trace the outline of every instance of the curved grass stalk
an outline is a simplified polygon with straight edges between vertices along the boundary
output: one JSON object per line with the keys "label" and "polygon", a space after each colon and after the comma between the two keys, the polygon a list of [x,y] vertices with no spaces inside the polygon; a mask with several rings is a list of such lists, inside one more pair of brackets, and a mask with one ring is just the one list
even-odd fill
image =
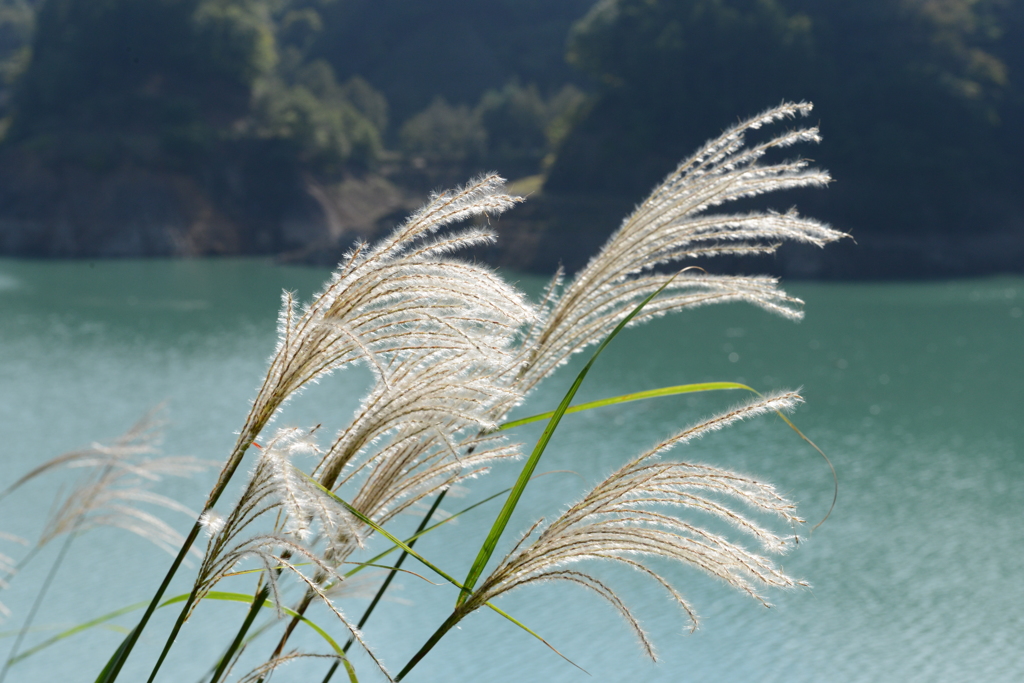
{"label": "curved grass stalk", "polygon": [[8,672],[13,664],[20,659],[18,651],[33,622],[44,599],[50,587],[70,548],[71,543],[76,535],[73,529],[67,535],[37,594],[6,660],[0,672],[0,683],[4,681]]}
{"label": "curved grass stalk", "polygon": [[260,683],[265,680],[268,675],[282,665],[295,660],[305,658],[321,658],[334,660],[334,668],[340,663],[344,665],[349,676],[350,683],[358,683],[355,671],[350,662],[335,655],[312,654],[299,652],[292,652],[274,658],[257,667],[240,679],[238,683]]}
{"label": "curved grass stalk", "polygon": [[[103,615],[60,632],[46,640],[20,653],[10,661],[12,665],[17,663],[68,638],[95,627],[100,626],[118,617],[141,609],[149,605],[149,601],[140,601]],[[411,547],[417,539],[508,492],[511,489],[504,489],[468,506],[421,530],[403,541]],[[376,564],[382,559],[397,550],[401,550],[401,546],[394,545],[364,562],[352,563],[358,565],[344,574],[346,578],[352,577],[369,567],[373,567],[401,571],[423,578],[413,572],[409,572],[398,567],[390,567]],[[183,594],[170,599],[158,605],[158,609],[167,606],[184,602],[189,594]],[[215,600],[225,600],[226,592],[211,592],[208,597]],[[298,622],[303,621],[303,615],[294,610],[285,612]],[[232,575],[263,572],[263,568],[232,573]],[[346,652],[350,643],[341,649]],[[17,630],[9,635],[17,635]],[[238,598],[230,598],[236,602]]]}
{"label": "curved grass stalk", "polygon": [[[424,517],[416,534],[405,541],[412,548],[415,540],[421,536],[463,514],[510,491],[510,487],[498,492],[460,511],[429,527],[425,526],[444,497],[445,491],[440,494]],[[409,556],[404,550],[384,583],[380,588],[357,625],[361,629],[365,624],[375,607],[386,591],[392,577],[399,571],[404,559]],[[359,571],[366,566],[375,566],[370,563],[397,549],[397,545],[393,547],[357,567],[344,576],[350,576]],[[325,676],[323,683],[328,683],[336,671],[339,663],[334,663]],[[547,472],[535,476],[534,478],[545,476],[554,472]],[[345,646],[346,653],[352,643],[351,639]],[[512,617],[502,614],[507,618],[514,621]]]}
{"label": "curved grass stalk", "polygon": [[[382,598],[407,557],[408,553],[403,551],[361,617],[357,624],[357,628],[361,629],[365,624]],[[417,535],[422,533],[430,521],[432,517],[447,494],[447,489],[444,489],[435,499],[430,508],[421,521],[416,531]],[[339,662],[334,662],[324,678],[324,683],[328,683],[338,668]],[[354,638],[350,637],[343,648],[347,652],[354,642]],[[410,548],[414,546],[415,540],[407,541]]]}
{"label": "curved grass stalk", "polygon": [[[571,414],[612,405],[653,398],[659,398],[681,394],[719,390],[744,389],[757,393],[747,385],[733,382],[712,382],[670,386],[616,396],[571,406],[563,414]],[[501,431],[548,419],[554,416],[555,411],[551,411],[502,423],[497,429]]]}
{"label": "curved grass stalk", "polygon": [[[10,660],[13,665],[66,639],[93,628],[101,626],[121,616],[143,609],[149,604],[148,600],[134,603],[61,631],[36,645],[21,652]],[[356,568],[345,574],[346,577],[354,575],[366,567],[393,570],[397,567],[377,564],[376,561],[399,548],[392,547],[369,561],[358,563]],[[426,529],[421,533],[405,540],[407,544],[457,516],[506,492],[506,489]],[[188,598],[186,593],[167,600],[159,605],[158,609],[167,606],[181,603]],[[226,600],[227,593],[213,591],[210,595],[211,600]],[[411,575],[429,582],[426,578],[416,573],[398,567],[397,571]],[[0,638],[17,636],[21,629],[0,634]],[[263,572],[262,568],[238,572],[232,575],[241,575],[250,573]],[[301,621],[300,615],[293,615],[297,620]],[[123,633],[129,630],[117,627]],[[232,597],[231,601],[239,601]],[[216,670],[216,665],[211,671]],[[41,630],[38,628],[31,631]]]}
{"label": "curved grass stalk", "polygon": [[[357,628],[361,629],[366,623],[409,554],[403,550],[400,556],[369,604],[357,624]],[[444,489],[435,499],[428,511],[424,516],[416,531],[417,535],[424,531],[441,503],[443,502],[448,490]],[[344,648],[346,653],[354,642],[354,638],[350,637]],[[414,546],[416,538],[407,542],[410,549]]]}
{"label": "curved grass stalk", "polygon": [[[46,640],[20,653],[10,661],[12,665],[17,663],[68,638],[95,627],[100,626],[116,618],[146,607],[150,601],[141,601],[126,606],[60,632]],[[333,649],[343,655],[345,651],[331,637],[326,630],[313,621],[303,616],[294,614],[289,608],[281,606],[282,611],[298,619],[319,635]],[[223,601],[251,603],[254,596],[241,593],[212,591],[204,599]],[[158,605],[158,609],[185,602],[190,594],[180,594],[164,601]],[[271,604],[264,608],[275,608]]]}
{"label": "curved grass stalk", "polygon": [[413,656],[396,677],[395,681],[400,681],[422,660],[444,635],[456,625],[472,610],[466,603],[468,599],[474,596],[473,587],[493,553],[504,530],[553,434],[590,369],[598,357],[614,337],[642,310],[644,306],[662,292],[669,283],[667,282],[658,289],[650,294],[625,317],[600,344],[575,380],[550,418],[530,457],[524,465],[518,479],[486,538],[463,584],[452,613]]}
{"label": "curved grass stalk", "polygon": [[778,515],[791,523],[803,523],[792,512],[793,506],[766,484],[718,468],[680,463],[655,462],[664,451],[740,420],[760,414],[788,409],[800,400],[792,393],[768,397],[735,409],[675,434],[620,468],[540,532],[531,543],[526,543],[542,524],[535,523],[478,589],[461,602],[394,679],[400,682],[454,626],[480,606],[512,590],[539,581],[561,580],[589,588],[611,603],[625,619],[650,657],[655,658],[653,646],[627,606],[610,587],[587,573],[564,568],[587,559],[613,560],[643,572],[664,588],[696,627],[696,612],[671,584],[634,557],[662,557],[690,564],[721,579],[767,605],[753,584],[780,587],[806,585],[787,576],[767,559],[676,517],[659,511],[658,507],[685,507],[718,517],[756,538],[770,552],[782,552],[787,541],[715,499],[720,496],[733,497],[758,510]]}
{"label": "curved grass stalk", "polygon": [[145,457],[156,453],[162,422],[158,416],[163,406],[159,406],[142,417],[125,433],[107,445],[95,444],[88,448],[69,452],[48,460],[21,477],[4,491],[0,498],[10,494],[27,482],[57,468],[92,468],[55,508],[43,532],[33,548],[20,564],[22,568],[45,545],[60,535],[66,538],[35,599],[13,648],[0,673],[0,681],[4,680],[12,664],[20,659],[18,650],[68,552],[73,538],[85,531],[100,526],[115,526],[135,533],[167,550],[182,538],[173,528],[158,517],[138,507],[138,503],[147,503],[190,514],[195,514],[173,499],[151,492],[148,487],[164,475],[185,476],[205,468],[205,463],[189,457]]}

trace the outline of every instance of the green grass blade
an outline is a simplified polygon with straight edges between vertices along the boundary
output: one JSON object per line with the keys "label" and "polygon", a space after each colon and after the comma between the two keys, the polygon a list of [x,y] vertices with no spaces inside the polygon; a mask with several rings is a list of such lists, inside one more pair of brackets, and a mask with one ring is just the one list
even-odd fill
{"label": "green grass blade", "polygon": [[142,632],[147,625],[152,614],[157,608],[159,602],[202,528],[201,524],[198,519],[189,534],[186,538],[156,592],[147,607],[138,625],[130,631],[125,640],[121,643],[96,680],[96,683],[113,683],[116,679]]}
{"label": "green grass blade", "polygon": [[[323,638],[338,655],[344,657],[344,652],[340,645],[321,627],[304,616],[285,606],[280,606],[281,611],[289,616],[298,618]],[[211,591],[203,599],[237,602],[251,604],[256,596],[251,594],[216,591]],[[167,600],[159,606],[162,607],[177,603],[185,602],[191,594],[182,594]],[[274,609],[275,605],[268,601],[263,605],[263,609]]]}
{"label": "green grass blade", "polygon": [[540,641],[560,657],[573,666],[590,675],[589,672],[584,669],[563,654],[531,629],[510,615],[488,601],[485,605],[508,620]]}
{"label": "green grass blade", "polygon": [[464,582],[465,589],[459,596],[455,607],[460,606],[471,592],[491,557],[535,469],[562,417],[568,409],[580,386],[596,360],[607,346],[617,335],[642,309],[648,303],[659,294],[672,282],[673,277],[647,297],[626,316],[600,344],[579,374],[557,408],[551,416],[542,434],[529,458],[524,465],[519,477],[483,544]]}
{"label": "green grass blade", "polygon": [[[756,391],[749,386],[733,382],[710,382],[670,386],[651,390],[626,394],[572,406],[566,410],[564,414],[569,414],[617,404],[653,398],[657,398],[682,394],[707,391],[740,389]],[[554,415],[556,411],[552,411],[504,423],[498,427],[497,431],[505,430],[548,419]]]}
{"label": "green grass blade", "polygon": [[249,609],[239,629],[210,679],[210,683],[218,683],[226,673],[237,653],[240,657],[240,650],[248,632],[262,608],[269,598],[270,590],[265,584],[258,592],[249,606]]}
{"label": "green grass blade", "polygon": [[[400,569],[408,555],[404,551],[398,558],[362,615],[356,626],[357,629],[362,629],[387,591],[394,578],[399,571],[408,571]],[[448,493],[448,489],[443,489],[436,497],[417,527],[416,533],[423,532]],[[345,650],[348,651],[356,638],[353,634],[345,644]],[[415,539],[406,542],[411,548],[416,541]]]}
{"label": "green grass blade", "polygon": [[11,660],[12,665],[62,640],[94,627],[99,626],[117,617],[145,607],[149,601],[143,601],[119,609],[73,627],[59,633],[29,649],[24,650]]}
{"label": "green grass blade", "polygon": [[776,413],[786,424],[821,456],[829,467],[834,481],[834,490],[833,499],[828,510],[825,515],[811,530],[812,532],[822,525],[829,517],[834,509],[838,496],[838,478],[836,470],[831,461],[821,448],[819,447],[799,429],[795,425],[787,416],[780,412]]}
{"label": "green grass blade", "polygon": [[[47,648],[62,640],[105,623],[117,617],[146,607],[150,601],[144,601],[124,607],[73,627],[59,633],[32,648],[20,653],[12,662],[13,664],[39,651]],[[330,636],[325,630],[314,622],[287,607],[281,606],[282,611],[289,616],[298,617],[317,633],[340,655],[344,656],[344,651]],[[251,603],[255,597],[250,594],[216,591],[212,591],[203,599]],[[183,602],[190,596],[186,593],[167,599],[159,605],[157,609]],[[263,608],[273,608],[272,604],[266,604]]]}

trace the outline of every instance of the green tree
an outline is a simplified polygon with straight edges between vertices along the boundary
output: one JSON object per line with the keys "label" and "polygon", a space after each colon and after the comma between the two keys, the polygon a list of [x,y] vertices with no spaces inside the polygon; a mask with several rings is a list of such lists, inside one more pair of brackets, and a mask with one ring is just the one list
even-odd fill
{"label": "green tree", "polygon": [[991,207],[1015,203],[1013,181],[1024,172],[1019,78],[1003,59],[1021,39],[1020,24],[1011,21],[1022,5],[1021,0],[809,0],[602,0],[572,28],[567,57],[596,81],[601,93],[590,115],[573,131],[551,173],[547,189],[564,192],[637,190],[667,173],[687,147],[714,134],[726,111],[754,112],[783,98],[813,99],[830,123],[821,152],[841,181],[815,211],[854,230],[958,231],[1009,220]]}
{"label": "green tree", "polygon": [[322,15],[324,28],[315,39],[311,55],[329,60],[341,80],[360,74],[388,97],[396,122],[404,121],[428,107],[437,95],[454,105],[474,106],[484,92],[517,77],[521,83],[536,83],[543,93],[551,92],[577,77],[564,61],[565,35],[571,23],[587,12],[594,0],[412,0],[350,0],[327,2],[306,1]]}
{"label": "green tree", "polygon": [[99,155],[113,159],[129,155],[151,161],[171,149],[207,144],[221,128],[245,114],[253,81],[274,66],[274,41],[269,18],[256,0],[234,3],[211,0],[49,0],[39,10],[30,63],[18,83],[13,104],[14,114],[9,139],[72,158]]}
{"label": "green tree", "polygon": [[34,10],[29,0],[0,0],[0,139],[2,139],[8,122],[7,115],[14,83],[27,64],[30,56],[30,43],[35,21]]}
{"label": "green tree", "polygon": [[366,166],[372,164],[380,153],[381,143],[378,125],[386,125],[387,101],[360,78],[341,85],[337,84],[331,67],[322,60],[317,60],[284,74],[277,74],[261,79],[255,89],[252,112],[247,121],[247,132],[255,137],[280,140],[290,145],[299,161],[321,171],[336,171],[347,162]]}
{"label": "green tree", "polygon": [[429,163],[444,165],[472,164],[479,161],[485,152],[487,143],[487,132],[481,122],[478,114],[465,105],[453,106],[439,96],[428,107],[405,122],[399,132],[402,150],[411,157],[418,157]]}
{"label": "green tree", "polygon": [[570,137],[549,178],[549,187],[556,190],[634,193],[661,178],[693,144],[718,132],[719,125],[740,111],[754,112],[782,98],[800,100],[806,89],[807,76],[803,65],[813,62],[815,52],[807,16],[788,12],[775,0],[602,0],[571,29],[568,45],[568,61],[595,79],[601,94],[590,114]]}
{"label": "green tree", "polygon": [[537,174],[546,160],[550,159],[586,105],[587,99],[583,92],[571,85],[565,86],[548,98],[543,97],[535,84],[524,86],[513,80],[500,89],[493,89],[485,92],[475,110],[487,134],[487,151],[484,162],[490,167],[501,169],[503,173],[512,177]]}
{"label": "green tree", "polygon": [[289,154],[298,162],[326,170],[349,162],[370,163],[380,150],[380,127],[386,125],[387,102],[363,80],[339,86],[326,62],[307,59],[308,49],[323,25],[318,13],[300,0],[49,0],[40,9],[30,62],[19,81],[12,104],[13,118],[8,141],[43,152],[51,157],[105,168],[127,160],[156,165],[175,164],[190,168],[206,164],[213,155],[231,154],[230,146],[250,140],[271,140],[274,155]]}

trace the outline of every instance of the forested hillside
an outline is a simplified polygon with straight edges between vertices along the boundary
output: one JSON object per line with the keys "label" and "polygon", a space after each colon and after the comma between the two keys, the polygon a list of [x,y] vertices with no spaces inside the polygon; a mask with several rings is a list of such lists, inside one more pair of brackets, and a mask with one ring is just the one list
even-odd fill
{"label": "forested hillside", "polygon": [[[598,83],[598,103],[570,138],[550,174],[548,190],[567,193],[600,192],[636,196],[659,179],[693,148],[695,141],[715,135],[730,117],[746,115],[779,98],[813,100],[826,141],[812,153],[838,180],[828,191],[798,198],[804,211],[826,218],[870,242],[875,235],[927,243],[948,235],[974,237],[1014,231],[1024,241],[1024,203],[1019,194],[1024,171],[1024,24],[1024,3],[998,0],[689,0],[685,1],[603,0],[571,30],[567,58]],[[970,258],[963,251],[952,258]]]}
{"label": "forested hillside", "polygon": [[845,276],[898,274],[900,260],[912,262],[906,274],[973,272],[1024,266],[1024,202],[1018,189],[1024,168],[1024,0],[560,0],[435,0],[0,0],[0,253],[53,256],[234,253],[324,253],[396,221],[425,191],[494,168],[534,193],[527,208],[504,220],[509,247],[487,256],[521,267],[545,269],[576,259],[576,244],[600,242],[627,209],[692,149],[736,120],[785,99],[814,101],[825,141],[819,148],[799,150],[831,170],[838,181],[827,191],[781,198],[854,234],[861,246],[834,250],[843,263],[798,254],[793,273]]}

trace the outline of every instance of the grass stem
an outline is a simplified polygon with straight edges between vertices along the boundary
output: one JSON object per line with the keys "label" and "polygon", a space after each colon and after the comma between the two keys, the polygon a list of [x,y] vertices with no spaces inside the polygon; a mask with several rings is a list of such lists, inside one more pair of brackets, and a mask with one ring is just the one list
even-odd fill
{"label": "grass stem", "polygon": [[[96,683],[111,683],[116,679],[139,637],[155,610],[174,576],[201,530],[203,526],[197,521],[187,537],[142,617],[137,625],[132,630],[110,660],[98,678]],[[165,655],[168,648],[165,648],[157,667]],[[188,601],[186,608],[192,604]],[[153,675],[157,672],[155,668]]]}
{"label": "grass stem", "polygon": [[[357,624],[357,628],[361,629],[365,624],[388,588],[393,579],[409,555],[404,549],[396,562]],[[447,493],[445,488],[436,498],[416,530],[416,534],[421,533],[427,526]],[[354,635],[348,641],[344,647],[346,654],[354,641]],[[415,545],[415,538],[407,543],[410,548]]]}
{"label": "grass stem", "polygon": [[428,640],[424,644],[420,649],[408,662],[394,679],[396,682],[400,681],[418,664],[441,639],[444,635],[456,625],[467,614],[459,607],[448,617]]}
{"label": "grass stem", "polygon": [[75,530],[71,530],[67,535],[64,542],[39,591],[36,596],[31,608],[18,635],[0,674],[0,683],[4,680],[11,666],[17,659],[18,651],[36,616],[44,598],[53,582],[58,571],[68,553],[71,543],[75,536]]}
{"label": "grass stem", "polygon": [[222,676],[226,673],[235,654],[242,643],[249,629],[270,595],[270,588],[268,584],[261,588],[251,604],[245,619],[209,683],[218,683]]}
{"label": "grass stem", "polygon": [[[184,542],[139,623],[130,633],[98,677],[96,683],[113,683],[131,652],[173,578],[203,527],[201,521],[197,520]],[[219,499],[259,430],[259,428],[247,430],[253,436],[236,447],[207,500],[204,511],[212,508]],[[194,601],[194,589],[185,604],[158,660],[148,680],[153,681]]]}

